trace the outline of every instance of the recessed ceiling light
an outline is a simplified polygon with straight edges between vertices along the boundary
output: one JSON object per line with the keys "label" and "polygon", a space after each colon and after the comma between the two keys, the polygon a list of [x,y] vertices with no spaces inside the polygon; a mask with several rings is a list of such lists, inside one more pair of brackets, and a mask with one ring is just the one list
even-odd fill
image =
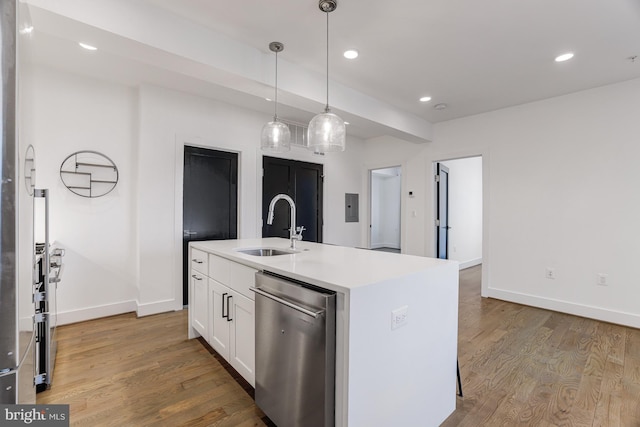
{"label": "recessed ceiling light", "polygon": [[568,60],[574,57],[574,54],[570,52],[558,56],[555,58],[555,62],[563,62]]}
{"label": "recessed ceiling light", "polygon": [[97,50],[97,47],[92,46],[82,42],[79,42],[79,44],[82,48],[93,51]]}
{"label": "recessed ceiling light", "polygon": [[34,28],[33,26],[29,25],[19,30],[21,31],[18,31],[22,34],[29,34],[33,32]]}
{"label": "recessed ceiling light", "polygon": [[418,101],[423,102],[427,102],[431,101],[432,98],[429,96],[424,96],[418,99],[420,100]]}
{"label": "recessed ceiling light", "polygon": [[346,50],[343,54],[345,58],[350,59],[354,59],[358,57],[359,56],[359,52],[355,49],[348,49],[350,50]]}
{"label": "recessed ceiling light", "polygon": [[266,96],[265,101],[271,102],[272,100],[272,99],[267,97]]}
{"label": "recessed ceiling light", "polygon": [[434,109],[439,110],[443,110],[447,108],[449,106],[445,103],[439,103],[434,106]]}
{"label": "recessed ceiling light", "polygon": [[345,122],[344,121],[345,125],[350,125],[350,122],[346,121]]}

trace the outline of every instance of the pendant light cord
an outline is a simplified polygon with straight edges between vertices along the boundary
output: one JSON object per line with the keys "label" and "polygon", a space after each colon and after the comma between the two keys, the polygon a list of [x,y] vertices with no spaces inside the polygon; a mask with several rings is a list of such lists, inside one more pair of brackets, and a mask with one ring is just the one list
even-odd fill
{"label": "pendant light cord", "polygon": [[277,121],[277,115],[278,95],[278,51],[276,51],[275,54],[276,59],[275,60],[275,96],[274,115],[274,122]]}
{"label": "pendant light cord", "polygon": [[329,112],[329,12],[325,12],[326,14],[326,25],[327,29],[326,34],[326,97],[327,99],[325,108],[325,112]]}

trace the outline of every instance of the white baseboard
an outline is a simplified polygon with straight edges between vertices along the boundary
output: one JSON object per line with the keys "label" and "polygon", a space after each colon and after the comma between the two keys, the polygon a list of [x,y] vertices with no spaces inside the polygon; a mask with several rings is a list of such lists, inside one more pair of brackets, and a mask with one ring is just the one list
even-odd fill
{"label": "white baseboard", "polygon": [[169,300],[158,301],[150,303],[137,304],[137,316],[140,317],[156,314],[178,310],[182,308],[182,305],[177,305],[176,300],[173,299]]}
{"label": "white baseboard", "polygon": [[177,306],[175,299],[142,304],[138,303],[134,300],[122,302],[67,311],[58,313],[57,324],[62,325],[74,323],[126,313],[132,312],[136,312],[139,317],[173,311],[181,309],[183,305]]}
{"label": "white baseboard", "polygon": [[471,260],[463,262],[462,261],[459,265],[459,268],[460,270],[472,267],[478,265],[482,264],[482,258],[478,258],[476,259]]}
{"label": "white baseboard", "polygon": [[371,244],[371,249],[387,248],[396,249],[401,249],[397,244],[387,243],[374,243],[376,244]]}
{"label": "white baseboard", "polygon": [[636,328],[640,328],[640,315],[616,311],[599,307],[590,306],[526,294],[492,288],[488,288],[486,296],[494,298],[516,303],[545,309],[574,315]]}
{"label": "white baseboard", "polygon": [[62,325],[80,322],[110,316],[131,312],[135,312],[137,307],[136,301],[132,300],[122,302],[74,310],[59,312],[57,318],[57,324]]}

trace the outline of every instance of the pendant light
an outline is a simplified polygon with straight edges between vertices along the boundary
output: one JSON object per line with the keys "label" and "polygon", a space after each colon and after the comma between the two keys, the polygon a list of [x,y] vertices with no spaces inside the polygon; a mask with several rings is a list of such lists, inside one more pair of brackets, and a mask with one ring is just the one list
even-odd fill
{"label": "pendant light", "polygon": [[278,120],[277,113],[277,98],[278,94],[277,83],[277,75],[278,53],[284,49],[284,45],[279,42],[271,42],[269,45],[269,49],[276,54],[275,69],[275,88],[274,111],[274,119],[263,126],[261,136],[261,147],[263,151],[280,152],[285,152],[290,150],[290,143],[291,135],[288,126],[282,122]]}
{"label": "pendant light", "polygon": [[321,153],[339,151],[345,151],[345,146],[346,130],[344,121],[338,116],[330,112],[329,103],[329,13],[335,10],[337,6],[337,0],[319,0],[319,7],[322,12],[326,13],[327,25],[327,61],[326,80],[327,100],[324,112],[313,117],[309,124],[307,134],[307,147],[314,152]]}

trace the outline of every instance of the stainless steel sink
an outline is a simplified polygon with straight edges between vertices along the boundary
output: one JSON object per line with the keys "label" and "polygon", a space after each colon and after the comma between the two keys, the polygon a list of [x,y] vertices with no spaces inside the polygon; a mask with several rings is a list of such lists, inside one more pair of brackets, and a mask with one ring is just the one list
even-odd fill
{"label": "stainless steel sink", "polygon": [[235,249],[235,251],[245,254],[255,256],[270,256],[285,255],[294,254],[300,251],[286,249],[276,248],[270,248],[262,247],[260,248],[249,248]]}

